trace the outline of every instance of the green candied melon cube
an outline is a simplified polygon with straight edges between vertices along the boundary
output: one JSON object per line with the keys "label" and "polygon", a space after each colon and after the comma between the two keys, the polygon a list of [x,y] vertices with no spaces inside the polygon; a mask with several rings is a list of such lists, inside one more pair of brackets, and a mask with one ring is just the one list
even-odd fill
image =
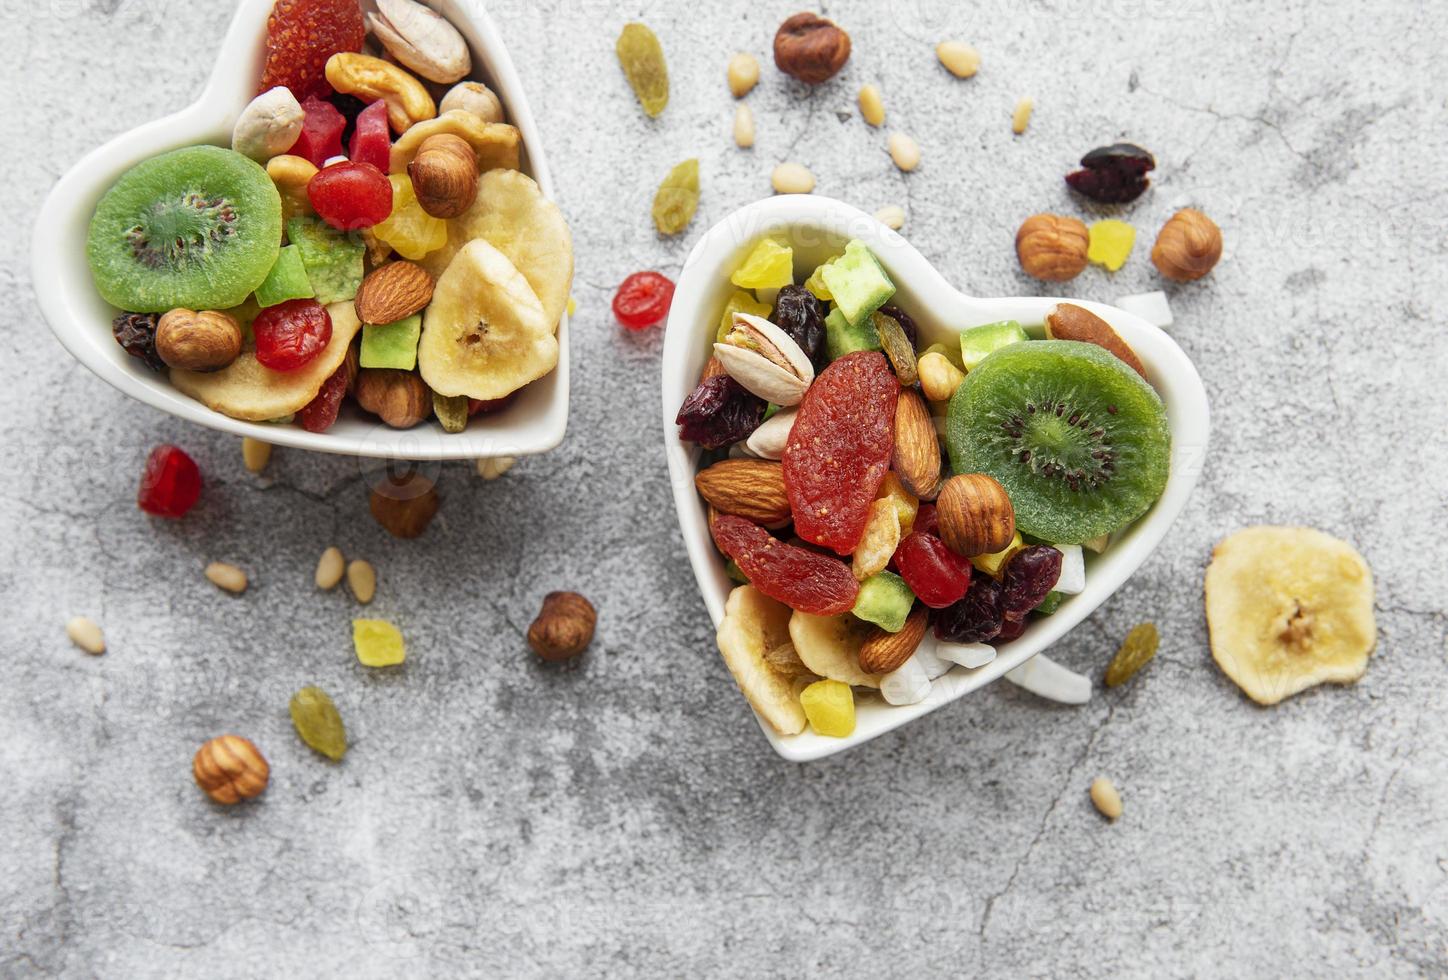
{"label": "green candied melon cube", "polygon": [[876,624],[888,632],[895,633],[903,628],[916,597],[901,576],[887,571],[881,571],[860,583],[857,599],[852,612],[857,618]]}
{"label": "green candied melon cube", "polygon": [[277,259],[264,281],[255,290],[256,304],[263,309],[290,300],[314,297],[315,293],[306,272],[298,246],[290,245],[281,248]]}
{"label": "green candied melon cube", "polygon": [[1057,611],[1065,597],[1065,594],[1051,590],[1033,611],[1043,615],[1050,615]]}
{"label": "green candied melon cube", "polygon": [[363,279],[365,246],[360,235],[347,233],[333,228],[320,219],[297,215],[286,223],[289,242],[298,248],[299,254],[317,301],[324,305],[353,299]]}
{"label": "green candied melon cube", "polygon": [[1027,334],[1017,321],[1009,320],[972,327],[960,333],[961,365],[968,372],[976,367],[988,356],[995,351],[1011,344],[1029,340]]}
{"label": "green candied melon cube", "polygon": [[894,295],[895,287],[866,245],[858,240],[852,240],[846,247],[844,254],[837,260],[821,268],[820,274],[836,305],[851,324],[859,324]]}
{"label": "green candied melon cube", "polygon": [[858,324],[851,324],[840,309],[834,307],[825,319],[826,337],[826,352],[829,359],[834,360],[849,353],[862,350],[881,350],[881,345],[878,333],[868,319]]}
{"label": "green candied melon cube", "polygon": [[389,324],[379,325],[363,324],[359,363],[362,368],[387,368],[410,371],[416,366],[418,345],[421,331],[422,318],[420,313]]}

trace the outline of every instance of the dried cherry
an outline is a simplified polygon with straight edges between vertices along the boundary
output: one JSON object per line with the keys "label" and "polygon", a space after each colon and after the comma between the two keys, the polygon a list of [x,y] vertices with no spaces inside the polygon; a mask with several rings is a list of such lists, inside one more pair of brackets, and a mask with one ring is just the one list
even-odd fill
{"label": "dried cherry", "polygon": [[734,560],[752,585],[765,594],[799,611],[824,616],[843,613],[853,609],[859,587],[848,565],[838,559],[788,544],[775,538],[764,529],[743,518],[732,515],[721,515],[712,522],[713,538],[724,553]]}
{"label": "dried cherry", "polygon": [[166,444],[154,448],[145,463],[136,501],[141,510],[155,516],[175,519],[184,516],[198,500],[202,489],[202,478],[199,468],[193,459],[177,446]]}
{"label": "dried cherry", "polygon": [[671,280],[659,273],[650,270],[629,275],[620,285],[612,301],[612,308],[616,318],[621,325],[630,330],[641,330],[660,322],[668,315],[676,285]]}
{"label": "dried cherry", "polygon": [[793,339],[810,359],[816,370],[821,370],[825,363],[825,339],[826,333],[824,322],[826,313],[824,305],[804,287],[792,284],[782,287],[777,295],[771,321]]}
{"label": "dried cherry", "polygon": [[1063,557],[1059,550],[1045,545],[1033,545],[1022,549],[1010,558],[1002,572],[1003,594],[1003,609],[1009,615],[1021,616],[1041,603],[1059,579]]}
{"label": "dried cherry", "polygon": [[309,201],[317,213],[331,226],[344,231],[368,228],[388,218],[391,212],[393,200],[392,185],[383,171],[371,163],[347,161],[321,169],[308,181],[307,192]]}
{"label": "dried cherry", "polygon": [[335,423],[348,388],[348,371],[345,362],[322,386],[317,395],[297,413],[297,420],[304,430],[318,433],[326,431]]}
{"label": "dried cherry", "polygon": [[863,533],[872,501],[890,464],[896,404],[900,387],[883,354],[860,350],[835,360],[814,380],[801,403],[783,455],[783,475],[797,533],[806,540],[828,546],[841,555],[852,553]]}
{"label": "dried cherry", "polygon": [[312,299],[298,299],[284,302],[262,310],[253,323],[252,328],[255,341],[255,354],[257,361],[265,367],[278,371],[291,371],[305,366],[325,348],[331,339],[332,329],[331,319],[327,309]]}
{"label": "dried cherry", "polygon": [[1071,188],[1092,200],[1102,203],[1125,203],[1136,200],[1149,187],[1149,178],[1145,175],[1156,167],[1153,156],[1139,145],[1119,143],[1094,149],[1081,158],[1081,169],[1067,174],[1065,180]]}
{"label": "dried cherry", "polygon": [[966,593],[970,585],[972,567],[969,561],[947,548],[942,540],[933,533],[920,529],[920,519],[917,515],[916,528],[899,543],[892,560],[902,578],[919,599],[928,607],[941,609],[959,601]]}
{"label": "dried cherry", "polygon": [[113,335],[119,345],[130,355],[139,359],[148,367],[156,371],[162,370],[167,366],[156,351],[156,331],[159,321],[160,315],[155,313],[122,313],[113,320]]}
{"label": "dried cherry", "polygon": [[877,311],[894,319],[901,327],[914,349],[919,347],[919,330],[912,318],[898,307],[891,305],[881,306]]}
{"label": "dried cherry", "polygon": [[1003,629],[1004,615],[1001,607],[1002,585],[990,577],[981,576],[975,580],[962,599],[938,613],[935,622],[935,634],[940,640],[957,643],[973,643],[988,642],[997,638]]}
{"label": "dried cherry", "polygon": [[721,374],[703,380],[684,402],[676,418],[676,424],[680,426],[680,438],[697,444],[707,449],[715,449],[745,439],[762,423],[767,404],[747,390],[730,376]]}
{"label": "dried cherry", "polygon": [[299,100],[312,96],[326,97],[333,91],[325,79],[325,64],[334,53],[360,51],[366,38],[360,3],[355,0],[277,0],[267,21],[265,61],[258,92],[263,92],[279,85],[287,86]]}

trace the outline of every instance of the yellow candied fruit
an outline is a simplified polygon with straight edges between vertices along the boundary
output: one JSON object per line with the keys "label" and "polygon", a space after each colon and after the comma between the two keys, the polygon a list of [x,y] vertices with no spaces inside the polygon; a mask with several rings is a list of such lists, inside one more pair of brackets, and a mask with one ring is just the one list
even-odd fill
{"label": "yellow candied fruit", "polygon": [[1112,219],[1093,222],[1089,228],[1088,258],[1090,262],[1104,266],[1110,272],[1118,271],[1126,262],[1134,247],[1135,229],[1126,222]]}
{"label": "yellow candied fruit", "polygon": [[388,218],[374,226],[372,230],[375,237],[391,246],[397,253],[409,260],[417,260],[446,244],[448,236],[447,222],[426,213],[418,203],[409,176],[402,173],[388,176],[393,192],[393,208]]}
{"label": "yellow candied fruit", "polygon": [[914,521],[918,513],[919,499],[906,489],[894,470],[887,472],[877,493],[877,499],[890,498],[894,504],[899,520],[901,538],[911,533]]}
{"label": "yellow candied fruit", "polygon": [[381,620],[357,619],[352,622],[354,647],[358,660],[366,667],[385,667],[403,663],[406,655],[403,636],[394,624]]}
{"label": "yellow candied fruit", "polygon": [[731,283],[743,289],[778,289],[793,283],[793,259],[792,248],[772,238],[765,238],[756,245],[743,263],[730,278]]}
{"label": "yellow candied fruit", "polygon": [[568,316],[571,317],[575,315],[577,306],[576,301],[574,296],[570,294],[568,299],[566,311]]}
{"label": "yellow candied fruit", "polygon": [[1008,546],[1004,549],[998,552],[981,555],[969,558],[975,568],[995,578],[999,579],[1006,563],[1015,553],[1024,547],[1024,541],[1018,531]]}
{"label": "yellow candied fruit", "polygon": [[938,353],[945,357],[960,371],[965,371],[960,344],[949,344],[935,343],[920,352],[920,356],[931,353]]}
{"label": "yellow candied fruit", "polygon": [[774,308],[769,304],[758,301],[749,293],[743,290],[736,290],[730,297],[723,310],[716,338],[717,342],[723,342],[724,337],[729,333],[732,327],[732,318],[736,311],[768,318]]}
{"label": "yellow candied fruit", "polygon": [[836,255],[817,266],[805,283],[805,288],[817,299],[823,302],[833,301],[833,295],[823,280],[823,270],[837,261],[842,256]]}
{"label": "yellow candied fruit", "polygon": [[800,694],[800,702],[810,724],[818,734],[833,737],[848,737],[855,729],[855,710],[852,690],[848,684],[835,680],[822,680],[809,684]]}

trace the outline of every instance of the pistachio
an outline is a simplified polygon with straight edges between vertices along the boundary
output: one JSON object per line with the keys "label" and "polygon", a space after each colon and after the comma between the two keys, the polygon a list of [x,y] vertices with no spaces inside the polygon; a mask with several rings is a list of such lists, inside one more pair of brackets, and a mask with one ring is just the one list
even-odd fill
{"label": "pistachio", "polygon": [[763,459],[776,460],[781,459],[797,414],[797,409],[787,409],[778,412],[756,428],[746,441],[746,446],[750,452]]}
{"label": "pistachio", "polygon": [[714,351],[727,373],[749,391],[759,397],[782,406],[797,406],[814,377],[813,365],[797,343],[772,322],[754,315],[736,311],[731,330],[721,343],[714,344]]}
{"label": "pistachio", "polygon": [[457,82],[471,71],[471,62],[466,42],[456,28],[430,8],[413,0],[377,0],[378,13],[367,15],[368,27],[390,55],[403,65],[430,81],[441,83]]}
{"label": "pistachio", "polygon": [[232,149],[260,163],[266,164],[271,158],[285,153],[297,140],[301,133],[305,113],[296,98],[286,86],[278,86],[256,96],[241,113],[234,127],[232,137]]}

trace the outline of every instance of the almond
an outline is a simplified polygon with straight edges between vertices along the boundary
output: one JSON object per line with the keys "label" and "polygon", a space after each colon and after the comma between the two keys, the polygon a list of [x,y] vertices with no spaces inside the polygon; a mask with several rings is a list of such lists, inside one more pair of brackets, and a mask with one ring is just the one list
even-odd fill
{"label": "almond", "polygon": [[736,515],[766,526],[780,524],[789,520],[791,513],[780,462],[745,459],[727,459],[716,463],[697,474],[695,480],[697,490],[712,507],[721,513]]}
{"label": "almond", "polygon": [[894,443],[892,466],[906,488],[923,500],[934,500],[939,489],[941,466],[940,449],[934,421],[926,404],[914,389],[901,389],[896,408],[894,426]]}
{"label": "almond", "polygon": [[1063,303],[1055,306],[1046,315],[1045,323],[1048,336],[1052,339],[1085,342],[1101,347],[1119,358],[1145,379],[1146,375],[1145,367],[1135,353],[1105,320],[1083,307]]}
{"label": "almond", "polygon": [[924,606],[915,606],[901,630],[895,633],[890,633],[878,627],[872,629],[862,645],[858,654],[860,668],[867,673],[876,674],[889,673],[904,664],[914,653],[919,646],[926,632],[928,611]]}
{"label": "almond", "polygon": [[1010,545],[1015,535],[1015,522],[1013,506],[1007,493],[998,481],[985,473],[955,475],[944,483],[937,501],[937,517],[941,538],[949,549],[967,558],[999,552]]}
{"label": "almond", "polygon": [[364,279],[355,297],[355,309],[359,319],[365,324],[379,325],[390,324],[416,313],[428,305],[433,295],[434,283],[429,273],[420,266],[408,261],[396,261],[377,268]]}

